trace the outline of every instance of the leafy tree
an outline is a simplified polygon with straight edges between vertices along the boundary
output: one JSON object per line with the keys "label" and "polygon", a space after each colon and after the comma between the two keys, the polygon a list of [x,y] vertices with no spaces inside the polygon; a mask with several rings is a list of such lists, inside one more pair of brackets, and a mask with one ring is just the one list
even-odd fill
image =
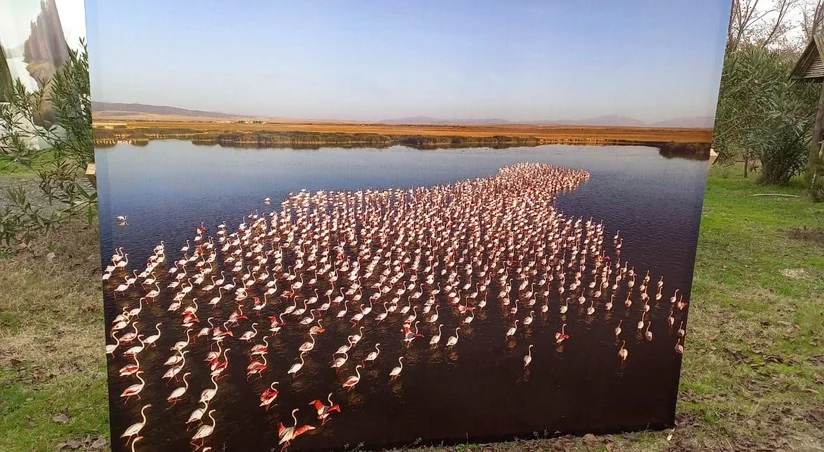
{"label": "leafy tree", "polygon": [[[7,194],[10,204],[0,208],[0,245],[9,246],[19,240],[28,241],[39,231],[50,228],[66,218],[84,213],[90,223],[94,217],[97,205],[97,193],[83,178],[87,164],[94,161],[91,122],[91,104],[89,92],[88,58],[85,43],[81,42],[81,51],[70,51],[69,59],[46,84],[34,92],[29,92],[21,82],[16,81],[8,96],[8,102],[0,105],[0,164],[17,164],[36,171],[45,204],[39,206],[32,202],[23,186],[10,187]],[[47,103],[54,114],[50,122],[43,115]]]}
{"label": "leafy tree", "polygon": [[724,64],[716,121],[714,145],[722,160],[744,160],[746,169],[751,161],[759,161],[761,169],[761,183],[786,184],[794,176],[802,171],[806,162],[809,138],[815,116],[819,87],[814,84],[793,83],[788,77],[797,55],[786,51],[769,49],[761,45],[752,43],[743,45],[727,54]]}

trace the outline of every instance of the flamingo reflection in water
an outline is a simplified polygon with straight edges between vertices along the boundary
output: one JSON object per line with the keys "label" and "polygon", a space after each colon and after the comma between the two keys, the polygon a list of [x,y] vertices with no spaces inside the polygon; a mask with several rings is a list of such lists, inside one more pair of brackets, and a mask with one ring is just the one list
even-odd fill
{"label": "flamingo reflection in water", "polygon": [[[212,422],[200,424],[191,445],[201,448],[216,426],[210,407],[219,391],[218,378],[246,369],[249,388],[258,385],[251,376],[280,380],[288,363],[281,360],[284,353],[297,352],[299,361],[288,368],[290,396],[306,396],[323,426],[340,405],[321,402],[317,394],[303,394],[304,365],[313,372],[327,372],[330,383],[338,375],[325,366],[317,366],[318,351],[338,348],[331,358],[335,372],[349,370],[341,387],[352,392],[359,383],[364,365],[382,367],[380,343],[362,357],[358,345],[366,337],[385,343],[384,352],[399,363],[388,372],[388,381],[400,379],[405,364],[421,363],[418,353],[430,354],[437,363],[443,334],[450,334],[445,347],[457,358],[457,347],[473,347],[474,331],[494,330],[506,333],[507,353],[514,353],[521,340],[552,340],[552,327],[558,345],[570,338],[570,331],[583,321],[592,331],[613,329],[617,340],[622,340],[622,319],[637,322],[640,334],[634,343],[623,340],[619,354],[624,362],[629,349],[651,341],[652,323],[666,320],[677,353],[683,353],[683,293],[666,290],[670,317],[658,302],[664,297],[663,276],[657,281],[655,301],[645,294],[651,278],[649,269],[636,287],[636,269],[620,259],[623,238],[616,232],[612,251],[603,245],[605,226],[595,221],[564,216],[553,208],[556,194],[576,188],[590,177],[587,172],[528,162],[503,168],[496,176],[409,190],[305,191],[289,194],[278,211],[262,215],[253,211],[231,232],[224,221],[210,237],[204,224],[197,227],[194,241],[187,240],[179,258],[170,258],[168,271],[161,267],[166,260],[164,243],[154,247],[145,268],[134,270],[124,249],[117,246],[103,286],[116,294],[119,311],[108,333],[116,343],[105,346],[122,378],[139,378],[120,395],[127,400],[144,390],[143,371],[156,378],[157,366],[139,365],[144,353],[155,353],[157,342],[169,340],[173,354],[165,361],[167,379],[183,374],[183,385],[172,389],[167,401],[199,400],[186,425],[200,423],[207,413]],[[298,436],[316,427],[298,425],[294,410],[292,428],[279,424],[280,444],[285,448]],[[187,376],[200,375],[196,363],[204,363],[213,386],[191,395]],[[279,393],[276,381],[258,390],[261,411],[272,409]],[[257,344],[258,325],[243,314],[250,311],[254,320],[270,319],[269,334]],[[529,344],[523,363],[530,367],[533,345]],[[207,327],[197,316],[207,310]],[[387,380],[387,371],[369,374]],[[124,353],[121,345],[137,339]],[[229,365],[229,345],[236,350]],[[621,316],[616,328],[611,316]]]}

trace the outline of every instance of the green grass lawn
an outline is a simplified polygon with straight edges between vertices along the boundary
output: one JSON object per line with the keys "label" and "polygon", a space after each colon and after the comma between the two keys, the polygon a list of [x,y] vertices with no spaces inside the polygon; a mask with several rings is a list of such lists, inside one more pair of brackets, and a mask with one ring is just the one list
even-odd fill
{"label": "green grass lawn", "polygon": [[0,176],[13,176],[26,177],[34,175],[38,171],[54,160],[54,154],[50,151],[39,154],[30,167],[21,164],[8,161],[4,159],[0,160]]}
{"label": "green grass lawn", "polygon": [[[738,168],[715,167],[711,169],[704,206],[693,295],[675,431],[645,432],[578,438],[530,439],[491,445],[462,445],[451,450],[759,450],[824,450],[824,245],[819,234],[792,233],[793,228],[824,228],[824,203],[814,204],[804,198],[762,197],[751,195],[763,193],[801,194],[799,187],[763,187],[741,177]],[[106,446],[108,413],[99,275],[92,272],[99,264],[96,229],[77,222],[51,234],[16,255],[0,258],[0,451],[54,450],[60,445],[92,449]],[[46,256],[53,249],[54,259]]]}

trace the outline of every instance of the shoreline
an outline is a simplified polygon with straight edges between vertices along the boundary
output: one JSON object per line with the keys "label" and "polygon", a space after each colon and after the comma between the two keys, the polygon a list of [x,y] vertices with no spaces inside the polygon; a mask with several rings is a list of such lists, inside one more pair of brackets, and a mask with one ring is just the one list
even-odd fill
{"label": "shoreline", "polygon": [[[327,127],[330,131],[276,130],[207,130],[184,127],[171,128],[163,127],[140,127],[137,123],[126,127],[108,128],[94,125],[94,145],[100,147],[110,147],[122,142],[127,142],[134,145],[146,145],[153,140],[175,139],[189,141],[194,145],[245,148],[275,148],[318,149],[324,147],[338,147],[347,148],[358,147],[387,148],[393,146],[404,146],[421,150],[455,149],[484,147],[499,149],[548,145],[623,146],[646,146],[659,148],[662,156],[707,160],[710,156],[710,141],[702,136],[704,130],[684,129],[682,133],[668,134],[669,129],[658,131],[648,129],[576,127],[544,128],[532,128],[531,135],[512,127],[487,128],[483,127],[465,128],[459,131],[451,130],[446,134],[437,134],[432,132],[444,132],[440,126],[419,127],[409,126],[384,127],[391,133],[383,133],[348,131],[338,131],[333,127]],[[415,133],[396,133],[403,128],[412,128]],[[605,133],[599,137],[595,133],[599,130]],[[487,129],[494,134],[482,135]]]}

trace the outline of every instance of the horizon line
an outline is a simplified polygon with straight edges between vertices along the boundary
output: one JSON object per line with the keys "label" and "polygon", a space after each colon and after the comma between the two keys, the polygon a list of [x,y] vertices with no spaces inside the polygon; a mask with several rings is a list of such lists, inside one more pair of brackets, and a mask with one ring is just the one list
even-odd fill
{"label": "horizon line", "polygon": [[[599,126],[598,124],[581,124],[575,122],[583,122],[605,118],[612,118],[633,121],[641,124],[627,125],[605,124],[600,126],[633,127],[689,128],[698,129],[713,129],[715,115],[676,116],[653,122],[648,122],[634,117],[617,114],[606,114],[595,116],[577,118],[543,119],[510,119],[499,117],[462,118],[451,119],[426,115],[412,115],[379,119],[363,119],[351,118],[274,116],[266,115],[230,113],[219,111],[207,110],[169,105],[162,105],[133,102],[106,101],[91,99],[92,103],[134,105],[183,110],[205,114],[212,114],[240,119],[247,118],[273,119],[284,122],[295,121],[316,121],[377,124],[393,122],[397,125],[441,125],[448,123],[467,125],[492,125],[496,124],[527,125],[559,125],[582,126]],[[695,126],[685,125],[675,125],[655,126],[659,124],[680,120],[690,120],[693,119],[704,119],[710,121],[710,125]],[[92,113],[120,111],[136,114],[152,115],[187,116],[183,114],[167,113],[157,113],[123,110],[93,110]],[[406,123],[398,121],[415,119],[430,120],[434,122],[414,122]]]}

